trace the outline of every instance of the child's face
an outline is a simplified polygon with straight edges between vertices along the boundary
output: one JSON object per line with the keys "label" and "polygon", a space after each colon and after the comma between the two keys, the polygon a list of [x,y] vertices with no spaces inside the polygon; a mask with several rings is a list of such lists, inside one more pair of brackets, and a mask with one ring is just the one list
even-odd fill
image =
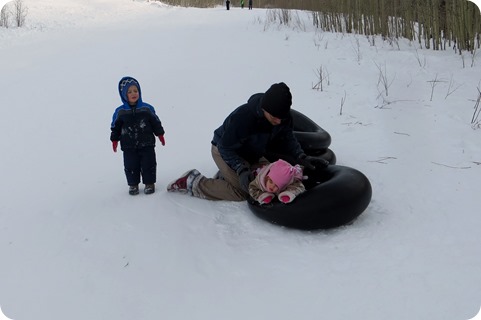
{"label": "child's face", "polygon": [[266,179],[265,184],[268,192],[274,193],[278,192],[279,188],[278,187],[272,180],[269,176],[266,176]]}
{"label": "child's face", "polygon": [[130,86],[127,92],[127,99],[129,103],[129,104],[133,105],[134,104],[138,101],[139,97],[139,93],[137,88],[135,85],[131,85],[133,86]]}

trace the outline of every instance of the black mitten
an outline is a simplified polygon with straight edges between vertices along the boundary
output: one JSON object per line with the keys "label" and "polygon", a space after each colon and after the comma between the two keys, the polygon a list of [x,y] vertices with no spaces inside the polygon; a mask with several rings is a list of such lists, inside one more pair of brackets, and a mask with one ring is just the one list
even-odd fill
{"label": "black mitten", "polygon": [[306,168],[310,170],[318,169],[327,167],[330,163],[326,160],[322,158],[318,157],[307,156],[306,154],[301,154],[298,159],[298,163]]}

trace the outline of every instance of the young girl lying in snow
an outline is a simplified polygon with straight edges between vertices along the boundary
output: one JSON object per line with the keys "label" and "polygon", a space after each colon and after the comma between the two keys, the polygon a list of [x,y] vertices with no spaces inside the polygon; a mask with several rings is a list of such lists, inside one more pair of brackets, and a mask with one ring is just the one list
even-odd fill
{"label": "young girl lying in snow", "polygon": [[292,202],[296,196],[305,191],[305,187],[302,182],[303,176],[302,168],[298,165],[293,166],[283,160],[278,160],[261,168],[257,169],[257,176],[249,185],[249,192],[250,196],[261,204],[269,204],[277,194],[280,201],[286,204]]}

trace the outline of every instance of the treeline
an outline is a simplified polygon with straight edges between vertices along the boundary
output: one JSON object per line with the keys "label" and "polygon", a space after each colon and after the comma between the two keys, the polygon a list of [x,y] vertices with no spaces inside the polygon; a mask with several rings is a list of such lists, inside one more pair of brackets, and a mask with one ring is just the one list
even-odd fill
{"label": "treeline", "polygon": [[1,8],[0,13],[0,27],[8,28],[11,24],[11,18],[13,18],[14,25],[17,27],[21,27],[24,26],[26,17],[27,16],[28,8],[24,5],[23,0],[15,0],[6,4]]}
{"label": "treeline", "polygon": [[368,36],[373,35],[379,35],[391,39],[405,38],[419,42],[422,47],[440,50],[449,47],[473,52],[480,47],[481,25],[480,11],[474,3],[464,0],[323,0],[313,11],[313,21],[316,26],[324,30],[329,31],[364,34]]}
{"label": "treeline", "polygon": [[[224,4],[223,0],[152,0],[155,1],[159,1],[173,6],[190,7],[205,8],[214,7],[220,5],[224,5]],[[231,1],[232,4],[235,1]]]}
{"label": "treeline", "polygon": [[[369,36],[380,35],[386,39],[393,39],[406,38],[413,41],[417,41],[422,47],[443,50],[450,47],[460,51],[469,51],[473,53],[481,46],[481,17],[479,8],[472,2],[465,0],[294,0],[254,0],[253,4],[255,8],[298,9],[312,12],[312,21],[314,26],[330,32],[355,33]],[[224,0],[163,0],[163,2],[173,5],[200,7],[213,7],[219,5],[224,5]],[[231,0],[231,6],[240,6],[240,0]]]}

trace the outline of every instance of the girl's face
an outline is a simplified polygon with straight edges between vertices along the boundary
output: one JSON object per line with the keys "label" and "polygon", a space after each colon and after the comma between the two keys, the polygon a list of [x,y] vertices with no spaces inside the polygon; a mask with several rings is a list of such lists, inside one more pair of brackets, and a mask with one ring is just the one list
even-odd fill
{"label": "girl's face", "polygon": [[133,86],[130,86],[127,92],[127,99],[129,103],[129,104],[133,105],[138,101],[139,97],[139,93],[137,88],[135,85],[131,85]]}
{"label": "girl's face", "polygon": [[277,185],[273,182],[269,176],[266,176],[266,179],[265,184],[268,192],[274,193],[278,192],[279,189]]}

